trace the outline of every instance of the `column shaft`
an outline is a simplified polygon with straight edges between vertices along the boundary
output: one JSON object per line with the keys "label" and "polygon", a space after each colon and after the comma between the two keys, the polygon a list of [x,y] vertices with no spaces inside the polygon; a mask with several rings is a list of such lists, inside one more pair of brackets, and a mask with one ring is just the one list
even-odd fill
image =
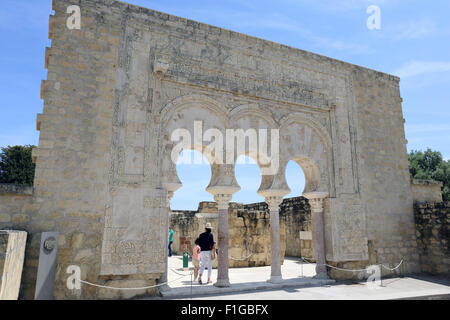
{"label": "column shaft", "polygon": [[217,283],[215,283],[215,286],[222,287],[226,287],[230,286],[229,280],[228,263],[228,208],[219,209],[218,230],[218,242],[217,246],[218,250],[218,257],[217,255],[218,263],[218,276]]}
{"label": "column shaft", "polygon": [[322,277],[327,275],[325,252],[325,244],[324,229],[324,225],[323,210],[312,210],[313,236],[316,264],[316,271],[317,277]]}
{"label": "column shaft", "polygon": [[281,266],[281,255],[280,234],[279,211],[278,206],[274,207],[270,207],[270,218],[271,240],[271,276],[269,281],[274,283],[282,281]]}

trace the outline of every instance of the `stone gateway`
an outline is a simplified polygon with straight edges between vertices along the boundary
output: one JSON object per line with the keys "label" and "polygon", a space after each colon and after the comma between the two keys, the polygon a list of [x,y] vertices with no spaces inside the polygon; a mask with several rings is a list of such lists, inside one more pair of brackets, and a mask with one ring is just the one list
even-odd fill
{"label": "stone gateway", "polygon": [[[270,214],[271,274],[266,277],[273,282],[282,281],[279,206],[289,191],[285,177],[286,164],[292,159],[302,167],[307,182],[304,193],[311,207],[312,239],[316,257],[318,277],[349,278],[354,274],[327,269],[323,264],[345,267],[364,267],[376,263],[393,266],[404,258],[401,273],[419,272],[420,267],[414,224],[413,195],[409,174],[399,81],[397,77],[253,37],[113,0],[53,0],[54,15],[50,15],[49,34],[52,44],[46,51],[47,80],[42,81],[41,96],[44,101],[43,113],[37,115],[37,128],[40,132],[38,148],[33,151],[36,168],[33,195],[21,201],[18,211],[27,219],[20,225],[29,233],[25,261],[21,298],[30,299],[34,296],[41,232],[59,232],[57,266],[54,293],[56,299],[88,299],[127,298],[141,294],[157,294],[157,288],[133,291],[111,290],[83,285],[80,290],[69,290],[66,285],[69,265],[80,266],[82,280],[108,286],[135,288],[163,283],[167,280],[167,260],[169,200],[181,186],[171,154],[176,143],[170,138],[176,129],[185,129],[194,137],[194,123],[201,122],[203,133],[212,128],[225,136],[228,129],[278,130],[279,149],[270,148],[275,142],[269,139],[268,148],[233,149],[233,160],[244,154],[261,163],[272,157],[264,150],[277,150],[278,171],[263,175],[259,193],[265,198]],[[234,174],[234,164],[217,161],[217,153],[212,158],[203,142],[192,141],[190,148],[206,155],[211,164],[212,176],[207,191],[213,194],[217,204],[219,257],[217,286],[228,286],[228,207],[233,194],[239,190]],[[80,7],[80,28],[68,28],[67,19],[73,15],[66,10],[72,4]],[[18,226],[6,218],[0,226],[4,228]]]}

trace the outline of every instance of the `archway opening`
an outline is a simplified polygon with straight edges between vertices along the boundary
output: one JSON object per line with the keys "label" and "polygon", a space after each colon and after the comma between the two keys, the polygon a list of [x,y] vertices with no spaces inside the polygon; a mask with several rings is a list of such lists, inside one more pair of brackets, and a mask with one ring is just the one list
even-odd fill
{"label": "archway opening", "polygon": [[[200,233],[204,231],[203,227],[208,218],[206,220],[201,217],[207,208],[213,208],[215,204],[212,194],[208,193],[206,189],[210,182],[212,173],[211,165],[205,156],[197,150],[185,149],[179,154],[176,165],[176,171],[182,187],[175,192],[170,202],[169,219],[169,224],[173,229],[173,234],[171,248],[172,255],[168,260],[168,271],[167,278],[171,287],[187,287],[191,285],[191,279],[190,274],[193,270],[192,255],[195,244],[195,240]],[[185,251],[188,255],[188,269],[184,268],[185,264],[183,257]],[[186,275],[181,278],[180,275]]]}
{"label": "archway opening", "polygon": [[[303,277],[310,277],[316,275],[315,266],[313,259],[312,223],[311,216],[311,212],[308,200],[302,196],[308,185],[315,184],[307,179],[311,176],[305,173],[303,166],[308,162],[303,159],[298,160],[292,160],[288,162],[285,172],[286,181],[292,192],[284,197],[283,203],[280,207],[280,218],[284,219],[285,231],[285,259],[287,263],[294,261],[300,265],[300,272]],[[305,170],[310,170],[307,165]]]}
{"label": "archway opening", "polygon": [[213,196],[205,190],[211,179],[211,166],[207,159],[199,152],[195,150],[183,150],[180,154],[177,161],[176,169],[179,179],[182,183],[182,187],[174,193],[174,195],[170,202],[170,207],[172,211],[185,210],[193,211],[197,210],[200,202],[205,201],[214,201]]}
{"label": "archway opening", "polygon": [[261,169],[256,160],[258,155],[254,153],[250,154],[241,155],[236,159],[235,170],[235,178],[241,189],[233,195],[233,200],[234,204],[231,205],[228,216],[229,220],[229,257],[228,262],[231,282],[239,280],[239,283],[251,282],[264,282],[270,277],[271,267],[271,242],[270,213],[264,197],[258,194],[263,179]]}
{"label": "archway opening", "polygon": [[238,192],[233,195],[232,201],[245,204],[264,202],[264,198],[257,193],[258,189],[260,186],[262,177],[260,169],[257,163],[252,158],[245,155],[242,155],[237,158],[235,166],[235,177],[237,182],[241,188]]}
{"label": "archway opening", "polygon": [[283,198],[287,198],[300,197],[305,189],[305,176],[303,170],[299,164],[292,160],[288,162],[285,172],[286,180],[291,192]]}

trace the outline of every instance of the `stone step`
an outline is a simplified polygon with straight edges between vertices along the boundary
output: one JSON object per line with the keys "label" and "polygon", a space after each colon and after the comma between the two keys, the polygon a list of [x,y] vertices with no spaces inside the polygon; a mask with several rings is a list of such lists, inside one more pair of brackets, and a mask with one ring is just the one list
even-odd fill
{"label": "stone step", "polygon": [[172,288],[168,290],[163,290],[159,292],[163,298],[181,298],[208,295],[217,295],[230,293],[243,292],[258,290],[278,289],[290,287],[309,287],[329,285],[335,283],[335,280],[327,279],[303,278],[297,278],[295,279],[288,279],[284,280],[280,283],[260,282],[234,283],[230,287],[222,288],[215,287],[214,285],[201,285],[196,282],[192,282],[192,291],[190,286],[179,288]]}

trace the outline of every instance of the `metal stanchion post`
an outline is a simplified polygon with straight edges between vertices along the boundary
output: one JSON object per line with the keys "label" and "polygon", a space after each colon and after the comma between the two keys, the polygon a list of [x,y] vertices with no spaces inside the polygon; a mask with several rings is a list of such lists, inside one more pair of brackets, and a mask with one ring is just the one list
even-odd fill
{"label": "metal stanchion post", "polygon": [[302,257],[301,260],[302,258],[301,265],[301,274],[302,278],[304,278],[303,267],[304,261]]}
{"label": "metal stanchion post", "polygon": [[380,286],[383,287],[382,278],[382,264],[379,265],[380,271]]}

